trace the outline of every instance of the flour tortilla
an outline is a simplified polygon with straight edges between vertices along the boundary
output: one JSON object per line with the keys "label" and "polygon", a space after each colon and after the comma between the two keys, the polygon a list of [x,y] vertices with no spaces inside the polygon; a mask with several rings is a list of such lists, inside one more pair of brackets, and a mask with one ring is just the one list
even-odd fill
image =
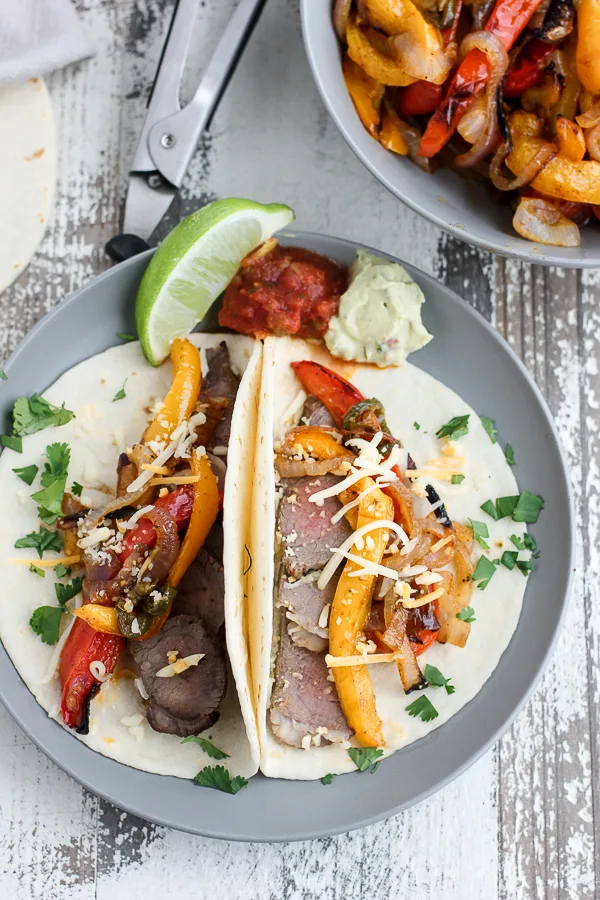
{"label": "flour tortilla", "polygon": [[25,82],[0,87],[0,120],[2,124],[2,140],[0,144],[0,293],[12,283],[29,263],[44,235],[50,212],[56,176],[54,119],[49,94],[41,78],[33,78]]}
{"label": "flour tortilla", "polygon": [[[5,449],[0,458],[0,490],[4,499],[0,524],[0,576],[3,589],[0,598],[0,637],[25,683],[48,714],[60,724],[60,685],[56,671],[57,649],[44,644],[28,625],[32,612],[40,605],[56,605],[53,569],[42,579],[23,566],[7,564],[6,559],[18,557],[34,558],[35,551],[14,549],[15,540],[39,528],[35,505],[29,495],[39,488],[37,480],[30,489],[12,472],[13,467],[43,465],[46,446],[54,441],[67,442],[71,449],[68,486],[75,480],[84,485],[82,503],[98,506],[107,496],[91,487],[106,483],[114,492],[118,454],[138,441],[151,417],[150,407],[163,398],[170,386],[172,369],[170,361],[155,369],[146,362],[137,341],[107,350],[67,371],[43,396],[56,405],[63,403],[77,415],[70,423],[23,438],[23,455]],[[206,349],[226,340],[233,369],[242,376],[233,415],[224,502],[224,559],[240,561],[225,567],[225,609],[228,653],[231,669],[227,696],[221,706],[221,718],[204,735],[232,757],[224,762],[232,774],[251,775],[258,771],[258,739],[252,707],[243,617],[244,593],[241,576],[246,524],[239,510],[247,508],[252,475],[251,459],[257,416],[256,398],[262,365],[262,348],[248,337],[196,334],[190,338],[197,347]],[[191,778],[205,765],[215,763],[193,742],[182,745],[179,737],[153,732],[144,717],[144,704],[130,673],[120,662],[116,676],[105,682],[91,703],[89,735],[77,737],[93,749],[120,762],[153,773]],[[112,400],[125,383],[125,398],[116,402]]]}
{"label": "flour tortilla", "polygon": [[[435,432],[455,415],[470,414],[468,435],[460,439],[461,451],[466,458],[464,483],[455,485],[428,478],[444,501],[451,519],[468,525],[468,518],[487,521],[494,558],[514,548],[509,535],[526,533],[524,526],[509,519],[494,522],[479,509],[484,500],[519,493],[516,481],[499,445],[492,443],[477,415],[458,395],[423,371],[408,363],[400,368],[379,370],[366,366],[350,367],[324,355],[319,346],[282,337],[265,341],[256,459],[252,538],[253,567],[250,598],[250,648],[255,685],[254,697],[261,747],[261,770],[269,777],[309,779],[351,771],[355,768],[346,750],[335,745],[297,749],[278,743],[271,732],[268,708],[272,684],[273,638],[274,535],[276,502],[273,461],[273,441],[281,438],[297,421],[302,409],[296,412],[296,421],[284,421],[285,412],[293,407],[301,387],[290,366],[291,361],[311,358],[340,371],[366,396],[382,400],[391,432],[403,442],[419,467],[441,453]],[[383,723],[386,756],[438,728],[478,693],[497,665],[517,625],[527,580],[518,569],[510,571],[500,565],[483,593],[474,587],[472,601],[476,618],[465,648],[435,643],[426,653],[424,661],[439,668],[457,689],[449,696],[443,688],[428,688],[425,692],[440,714],[432,723],[410,717],[404,708],[419,695],[404,695],[395,664],[378,664],[370,668],[379,714]]]}

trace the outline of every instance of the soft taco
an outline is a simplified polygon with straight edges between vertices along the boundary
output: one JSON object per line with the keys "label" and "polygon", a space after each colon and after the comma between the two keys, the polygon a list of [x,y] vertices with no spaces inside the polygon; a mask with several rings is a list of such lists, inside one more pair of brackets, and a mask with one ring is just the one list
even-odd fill
{"label": "soft taco", "polygon": [[273,777],[312,779],[366,767],[439,726],[470,700],[491,676],[518,622],[533,545],[523,523],[537,519],[541,499],[520,490],[490,426],[451,390],[410,363],[392,370],[344,363],[329,356],[317,343],[274,336],[265,340],[251,535],[250,644],[263,773]]}
{"label": "soft taco", "polygon": [[[0,557],[4,590],[0,599],[0,636],[20,675],[45,711],[94,750],[121,762],[151,772],[191,778],[214,759],[224,760],[225,778],[255,774],[258,764],[258,744],[251,702],[242,577],[247,535],[262,347],[247,337],[198,334],[173,343],[171,361],[155,369],[145,361],[137,341],[112,348],[66,372],[42,397],[20,398],[14,406],[14,432],[0,460],[0,482],[5,500],[0,527]],[[221,787],[235,793],[239,780]]]}

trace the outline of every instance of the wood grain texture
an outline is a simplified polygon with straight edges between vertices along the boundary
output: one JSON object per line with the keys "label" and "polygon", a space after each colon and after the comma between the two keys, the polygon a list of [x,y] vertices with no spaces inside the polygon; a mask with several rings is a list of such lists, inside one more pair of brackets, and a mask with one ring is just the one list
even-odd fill
{"label": "wood grain texture", "polygon": [[[5,713],[0,709],[0,896],[18,900],[146,900],[165,896],[289,900],[356,898],[430,900],[588,900],[600,895],[599,815],[600,703],[598,615],[600,454],[599,274],[544,269],[498,259],[451,239],[404,207],[375,182],[346,147],[318,97],[302,50],[297,1],[271,0],[208,135],[202,141],[183,187],[157,237],[188,211],[216,196],[236,195],[288,202],[298,211],[298,227],[346,237],[396,254],[441,278],[494,323],[531,370],[555,415],[570,463],[580,528],[576,585],[565,628],[551,664],[537,692],[508,734],[468,772],[422,805],[390,820],[349,835],[292,845],[238,845],[200,839],[142,822],[89,795],[43,756]],[[173,0],[79,0],[79,12],[98,49],[95,58],[49,78],[59,133],[59,182],[52,224],[35,261],[0,301],[0,363],[37,320],[65,296],[109,264],[101,248],[118,227],[127,174]],[[205,0],[194,38],[193,58],[185,89],[187,95],[233,5],[233,0]]]}

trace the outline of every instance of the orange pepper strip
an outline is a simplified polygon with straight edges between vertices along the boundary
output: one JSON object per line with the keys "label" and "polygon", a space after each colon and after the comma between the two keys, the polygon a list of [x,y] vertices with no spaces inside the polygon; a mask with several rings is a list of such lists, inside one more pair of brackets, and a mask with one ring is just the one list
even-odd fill
{"label": "orange pepper strip", "polygon": [[168,580],[172,586],[177,586],[187,570],[196,557],[216,519],[219,509],[219,495],[217,479],[212,471],[211,465],[207,456],[199,457],[193,452],[190,462],[193,474],[199,476],[199,480],[194,484],[194,502],[190,522]]}
{"label": "orange pepper strip", "polygon": [[97,632],[115,635],[121,635],[118,624],[117,617],[117,612],[115,607],[103,606],[98,604],[88,603],[73,611],[74,615],[83,621]]}
{"label": "orange pepper strip", "polygon": [[173,366],[173,376],[171,386],[160,409],[149,426],[144,436],[144,444],[153,441],[168,441],[176,427],[191,415],[197,402],[201,384],[201,366],[199,350],[188,339],[174,339],[171,350],[171,359]]}

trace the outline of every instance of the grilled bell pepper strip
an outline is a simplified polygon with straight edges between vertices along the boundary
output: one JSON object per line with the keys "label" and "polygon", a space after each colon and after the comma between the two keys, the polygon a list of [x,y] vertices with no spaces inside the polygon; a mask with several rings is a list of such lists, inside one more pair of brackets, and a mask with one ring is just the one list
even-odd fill
{"label": "grilled bell pepper strip", "polygon": [[[398,86],[405,86],[413,83],[418,80],[406,74],[395,60],[380,49],[369,39],[369,32],[362,29],[357,23],[355,16],[351,16],[348,23],[347,32],[348,56],[372,78],[383,85]],[[373,37],[378,36],[386,38],[373,30]]]}
{"label": "grilled bell pepper strip", "polygon": [[363,395],[348,381],[330,369],[318,363],[311,361],[291,362],[292,368],[306,392],[314,396],[324,404],[334,419],[336,426],[341,427],[344,416],[352,407],[364,399]]}
{"label": "grilled bell pepper strip", "polygon": [[62,688],[61,710],[65,726],[78,729],[81,725],[87,700],[91,690],[98,682],[91,672],[89,666],[94,660],[103,663],[108,674],[112,673],[118,659],[126,644],[126,640],[121,636],[97,632],[82,620],[76,619],[61,654],[59,671]]}
{"label": "grilled bell pepper strip", "polygon": [[219,495],[217,479],[212,471],[210,461],[206,455],[200,456],[192,452],[190,463],[193,474],[199,476],[199,480],[194,484],[193,505],[190,522],[184,537],[177,557],[169,575],[169,583],[176,587],[187,570],[196,557],[216,519],[219,509]]}
{"label": "grilled bell pepper strip", "polygon": [[[475,48],[467,54],[454,76],[444,99],[431,118],[428,123],[418,150],[419,155],[429,158],[437,154],[451,138],[462,115],[471,104],[476,96],[484,90],[489,74],[486,54]],[[485,27],[501,41],[507,50],[511,48],[540,4],[543,0],[497,0],[496,5]]]}
{"label": "grilled bell pepper strip", "polygon": [[[356,655],[359,636],[363,629],[370,609],[373,593],[377,579],[377,575],[367,574],[355,577],[351,574],[362,567],[358,564],[348,559],[338,582],[331,610],[329,630],[329,651],[331,655],[339,657]],[[382,746],[384,742],[381,719],[378,715],[368,667],[362,665],[337,667],[332,668],[341,705],[348,723],[363,746]],[[358,506],[357,528],[376,521],[393,519],[393,502],[377,488],[362,498]],[[389,531],[383,526],[369,532],[370,542],[364,541],[362,549],[353,546],[352,553],[367,561],[380,564],[389,538]],[[356,496],[366,489],[374,486],[374,481],[367,477],[358,482],[354,488]]]}
{"label": "grilled bell pepper strip", "polygon": [[[600,203],[600,163],[591,160],[573,161],[562,155],[556,155],[532,181],[530,187],[547,197],[575,202],[595,205]],[[523,136],[515,142],[513,149],[507,158],[506,164],[513,173],[519,174],[537,153],[547,142],[540,138]]]}
{"label": "grilled bell pepper strip", "polygon": [[399,90],[398,97],[398,110],[400,115],[404,118],[415,115],[428,115],[434,112],[442,99],[443,95],[443,86],[424,81],[419,81],[414,84]]}
{"label": "grilled bell pepper strip", "polygon": [[116,608],[111,606],[106,606],[95,603],[88,603],[73,611],[74,616],[80,621],[83,621],[97,632],[101,632],[107,634],[122,636],[118,624]]}
{"label": "grilled bell pepper strip", "polygon": [[173,367],[173,376],[171,386],[160,409],[144,434],[144,443],[148,444],[151,441],[168,441],[174,431],[192,412],[197,401],[201,383],[201,366],[199,350],[188,340],[178,338],[173,341],[171,352],[171,359]]}
{"label": "grilled bell pepper strip", "polygon": [[556,49],[554,45],[537,39],[528,42],[512,67],[508,72],[504,84],[503,94],[507,98],[519,98],[525,90],[541,85],[544,77],[546,63],[552,52]]}
{"label": "grilled bell pepper strip", "polygon": [[[179,531],[187,526],[191,518],[194,502],[194,485],[183,485],[162,497],[157,498],[153,505],[167,511],[175,521]],[[121,545],[121,549],[118,555],[122,566],[132,552],[135,546],[141,544],[149,548],[154,547],[157,538],[156,531],[152,523],[148,519],[142,518],[125,536]]]}
{"label": "grilled bell pepper strip", "polygon": [[593,95],[600,94],[600,0],[582,0],[577,7],[577,28],[576,69],[578,78],[587,92]]}
{"label": "grilled bell pepper strip", "polygon": [[385,90],[385,86],[370,76],[345,53],[343,61],[343,75],[346,86],[363,126],[374,136],[377,136],[380,122],[380,110]]}

